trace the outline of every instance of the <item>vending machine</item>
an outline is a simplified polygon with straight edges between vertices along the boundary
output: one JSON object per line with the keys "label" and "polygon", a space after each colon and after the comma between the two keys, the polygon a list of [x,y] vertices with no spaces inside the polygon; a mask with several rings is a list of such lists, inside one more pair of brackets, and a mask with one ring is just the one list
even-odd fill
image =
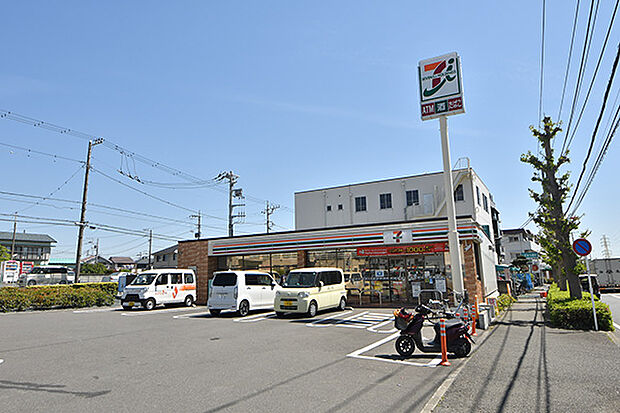
{"label": "vending machine", "polygon": [[22,261],[20,265],[20,275],[23,274],[29,273],[32,269],[34,266],[34,262],[30,261]]}
{"label": "vending machine", "polygon": [[0,280],[5,283],[13,283],[17,282],[20,272],[20,261],[10,260],[2,262],[1,269],[1,275]]}

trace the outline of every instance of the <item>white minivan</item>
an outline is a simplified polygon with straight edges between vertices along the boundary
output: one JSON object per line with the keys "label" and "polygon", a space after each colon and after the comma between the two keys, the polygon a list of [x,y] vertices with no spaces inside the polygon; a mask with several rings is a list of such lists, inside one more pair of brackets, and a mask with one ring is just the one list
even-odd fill
{"label": "white minivan", "polygon": [[331,308],[345,309],[347,294],[342,270],[337,268],[303,268],[293,270],[288,274],[281,290],[277,291],[274,304],[276,315],[281,318],[286,312],[304,313],[313,318],[319,310]]}
{"label": "white minivan", "polygon": [[147,270],[137,275],[135,279],[128,285],[125,288],[121,296],[121,303],[124,309],[129,309],[137,305],[140,305],[147,310],[151,310],[160,304],[166,304],[181,303],[189,307],[193,305],[196,295],[196,277],[194,271],[190,269],[157,269],[155,270]]}
{"label": "white minivan", "polygon": [[238,311],[239,315],[246,316],[251,309],[273,309],[275,293],[281,288],[274,280],[270,274],[257,271],[234,271],[230,270],[226,271],[215,272],[209,291],[209,296],[207,305],[212,316],[218,316],[222,310],[229,310]]}

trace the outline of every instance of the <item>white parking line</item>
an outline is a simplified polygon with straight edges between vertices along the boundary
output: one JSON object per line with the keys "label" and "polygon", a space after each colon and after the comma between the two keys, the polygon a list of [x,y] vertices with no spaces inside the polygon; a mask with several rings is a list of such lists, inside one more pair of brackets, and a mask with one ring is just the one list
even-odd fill
{"label": "white parking line", "polygon": [[362,354],[388,342],[393,340],[399,336],[401,332],[397,332],[383,339],[369,345],[363,348],[346,355],[348,357],[360,359],[381,361],[396,364],[424,367],[436,367],[441,361],[441,357],[439,356],[427,363],[419,363],[402,360],[391,359],[383,358],[372,356],[366,356]]}
{"label": "white parking line", "polygon": [[[320,324],[318,323],[324,322],[328,320],[331,320],[343,315],[349,314],[354,311],[352,310],[344,312],[328,317],[320,319],[317,320],[310,323],[307,323],[306,326],[315,327],[327,327],[334,324],[324,323],[326,324]],[[357,316],[356,314],[355,316],[351,316],[353,317]]]}
{"label": "white parking line", "polygon": [[620,325],[614,322],[613,323],[613,324],[616,330],[620,331]]}
{"label": "white parking line", "polygon": [[122,311],[122,308],[116,307],[114,308],[97,309],[79,310],[74,310],[73,313],[90,313],[105,312],[118,311]]}
{"label": "white parking line", "polygon": [[121,313],[122,316],[126,316],[130,317],[148,315],[153,315],[172,312],[187,311],[193,311],[197,309],[195,308],[191,308],[185,307],[187,308],[178,308],[166,309],[147,311],[131,312],[129,313],[125,312]]}
{"label": "white parking line", "polygon": [[275,316],[275,312],[267,312],[269,313],[264,313],[258,314],[251,316],[242,317],[234,319],[232,320],[235,322],[243,322],[241,323],[254,322],[261,321],[270,318],[274,318]]}
{"label": "white parking line", "polygon": [[5,361],[3,359],[0,359],[0,364],[1,364]]}
{"label": "white parking line", "polygon": [[396,327],[389,330],[379,330],[377,329],[385,325],[391,324],[393,320],[389,319],[383,322],[367,328],[367,331],[378,333],[387,334],[396,332],[397,331]]}
{"label": "white parking line", "polygon": [[204,311],[206,312],[189,313],[191,314],[176,315],[171,318],[175,319],[192,318],[201,316],[205,315],[209,315],[211,313],[208,311]]}

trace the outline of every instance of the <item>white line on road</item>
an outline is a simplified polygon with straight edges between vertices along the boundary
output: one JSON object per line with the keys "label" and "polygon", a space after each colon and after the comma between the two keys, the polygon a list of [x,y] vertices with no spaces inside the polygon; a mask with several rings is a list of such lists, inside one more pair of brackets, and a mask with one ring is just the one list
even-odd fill
{"label": "white line on road", "polygon": [[368,331],[376,333],[383,333],[387,334],[396,332],[397,331],[396,327],[389,330],[376,330],[379,328],[385,325],[392,323],[392,319],[389,319],[383,322],[367,328],[367,332]]}
{"label": "white line on road", "polygon": [[606,294],[606,296],[610,296],[617,299],[620,299],[620,294]]}
{"label": "white line on road", "polygon": [[98,309],[78,310],[74,310],[73,313],[90,313],[105,312],[118,311],[122,311],[122,309],[120,308],[107,308],[105,309]]}
{"label": "white line on road", "polygon": [[613,323],[613,324],[615,328],[615,329],[620,331],[620,325],[614,322]]}
{"label": "white line on road", "polygon": [[386,362],[390,363],[414,366],[425,367],[436,367],[441,361],[441,357],[437,357],[429,362],[427,363],[419,363],[402,360],[390,359],[383,358],[372,356],[366,356],[362,355],[362,354],[388,342],[393,340],[399,336],[401,332],[397,332],[393,334],[367,346],[361,349],[355,351],[347,355],[346,357],[369,360],[373,360]]}
{"label": "white line on road", "polygon": [[211,313],[208,311],[204,312],[200,312],[173,316],[173,319],[177,319],[188,318],[198,317],[204,315],[208,315]]}
{"label": "white line on road", "polygon": [[332,325],[332,324],[327,323],[324,325],[319,325],[318,323],[337,318],[339,316],[348,314],[354,311],[352,310],[342,313],[338,314],[325,318],[319,319],[310,323],[307,323],[306,326],[317,327],[326,327]]}
{"label": "white line on road", "polygon": [[258,314],[251,316],[242,317],[234,319],[232,320],[235,322],[240,322],[244,323],[251,322],[255,322],[264,320],[268,318],[274,318],[275,316],[275,312],[271,312]]}
{"label": "white line on road", "polygon": [[125,312],[121,313],[122,316],[126,316],[130,317],[148,315],[153,315],[172,312],[187,311],[192,311],[197,309],[195,308],[173,308],[171,309],[166,309],[147,311],[143,311],[127,313]]}
{"label": "white line on road", "polygon": [[3,359],[0,359],[0,364],[1,364],[5,361]]}

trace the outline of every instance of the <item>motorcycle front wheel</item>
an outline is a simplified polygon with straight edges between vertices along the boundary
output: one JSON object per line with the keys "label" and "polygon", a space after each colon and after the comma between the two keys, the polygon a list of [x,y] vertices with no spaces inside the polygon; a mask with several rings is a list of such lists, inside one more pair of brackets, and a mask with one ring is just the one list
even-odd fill
{"label": "motorcycle front wheel", "polygon": [[397,351],[400,356],[405,357],[410,357],[414,352],[415,348],[415,344],[414,340],[410,337],[406,335],[401,335],[396,341],[395,346]]}

